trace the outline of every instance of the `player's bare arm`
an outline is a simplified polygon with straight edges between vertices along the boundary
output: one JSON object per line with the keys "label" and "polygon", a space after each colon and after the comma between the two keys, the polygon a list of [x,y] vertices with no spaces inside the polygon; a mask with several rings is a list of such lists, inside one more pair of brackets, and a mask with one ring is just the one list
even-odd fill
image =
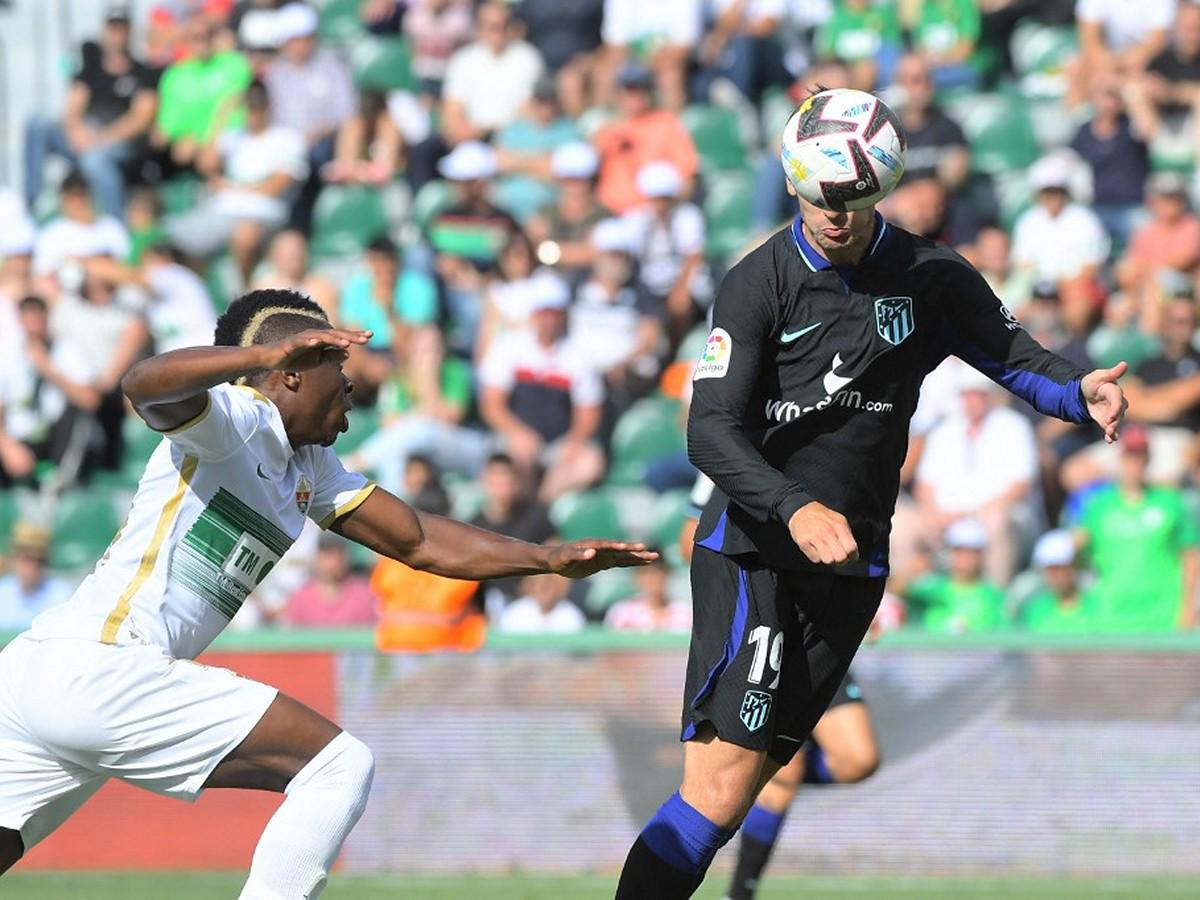
{"label": "player's bare arm", "polygon": [[152,428],[159,431],[168,431],[196,418],[205,410],[207,389],[257,371],[268,370],[295,372],[310,370],[326,362],[344,360],[351,346],[364,344],[372,337],[370,332],[330,328],[306,330],[273,342],[242,347],[219,346],[187,348],[162,354],[143,361],[132,367],[122,380],[122,389],[139,415]]}
{"label": "player's bare arm", "polygon": [[413,567],[447,577],[475,580],[486,580],[551,572],[572,578],[583,578],[607,568],[640,566],[657,559],[658,554],[647,550],[643,544],[590,540],[560,544],[538,545],[510,538],[446,518],[417,511],[386,491],[377,488],[361,505],[335,522],[332,530],[377,552]]}

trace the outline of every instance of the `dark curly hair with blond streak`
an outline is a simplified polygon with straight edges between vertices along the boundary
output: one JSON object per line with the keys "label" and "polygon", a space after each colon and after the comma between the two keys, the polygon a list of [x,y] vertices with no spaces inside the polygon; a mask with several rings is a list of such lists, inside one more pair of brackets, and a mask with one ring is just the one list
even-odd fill
{"label": "dark curly hair with blond streak", "polygon": [[[332,327],[327,315],[318,304],[299,292],[285,289],[259,289],[237,298],[218,319],[214,335],[214,345],[219,346],[248,346],[272,342],[308,329]],[[244,375],[239,381],[246,384],[254,384],[266,374],[266,369]]]}

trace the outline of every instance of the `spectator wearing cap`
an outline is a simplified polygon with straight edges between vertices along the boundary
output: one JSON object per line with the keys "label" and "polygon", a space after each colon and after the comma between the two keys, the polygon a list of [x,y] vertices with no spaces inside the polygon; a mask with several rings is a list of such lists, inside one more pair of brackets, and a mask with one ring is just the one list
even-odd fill
{"label": "spectator wearing cap", "polygon": [[538,50],[558,85],[564,110],[573,120],[582,115],[589,106],[589,90],[601,58],[601,33],[604,11],[604,0],[575,0],[567,4],[559,0],[522,0],[516,12],[526,29],[528,41]]}
{"label": "spectator wearing cap", "polygon": [[902,43],[901,28],[895,4],[877,4],[867,0],[838,0],[833,6],[832,16],[817,30],[815,46],[817,58],[836,60],[848,65],[851,75],[850,87],[866,91],[891,81],[891,68],[899,54]]}
{"label": "spectator wearing cap", "polygon": [[434,325],[411,329],[398,365],[380,387],[376,407],[381,416],[381,426],[346,460],[352,469],[374,471],[380,484],[394,493],[403,492],[403,477],[410,459],[419,456],[437,460],[441,469],[465,476],[476,476],[493,446],[490,435],[462,426],[472,405],[472,371],[464,360],[447,354],[442,334]]}
{"label": "spectator wearing cap", "polygon": [[1116,633],[1164,632],[1195,626],[1197,581],[1200,574],[1200,535],[1195,518],[1177,487],[1151,485],[1148,479],[1151,446],[1147,432],[1134,424],[1124,429],[1119,443],[1120,461],[1116,482],[1094,491],[1084,500],[1076,525],[1077,539],[1086,549],[1097,580],[1094,589],[1097,616],[1103,629]]}
{"label": "spectator wearing cap", "polygon": [[1071,88],[1066,99],[1068,103],[1077,102],[1086,96],[1091,79],[1098,73],[1115,73],[1124,78],[1138,77],[1146,66],[1167,44],[1179,4],[1174,0],[1146,0],[1133,4],[1125,0],[1078,0],[1075,11],[1080,49],[1079,58],[1069,69]]}
{"label": "spectator wearing cap", "polygon": [[[1191,211],[1185,177],[1175,172],[1157,172],[1148,181],[1145,200],[1151,218],[1135,232],[1125,255],[1117,266],[1115,272],[1119,286],[1132,296],[1141,313],[1141,327],[1150,334],[1158,331],[1164,308],[1164,273],[1192,273],[1200,262],[1200,219]],[[1186,278],[1179,279],[1190,287],[1190,281]]]}
{"label": "spectator wearing cap", "polygon": [[931,428],[916,470],[914,492],[926,531],[935,538],[956,521],[969,517],[978,520],[986,529],[988,537],[986,572],[993,583],[1006,584],[1013,574],[1024,539],[1037,533],[1039,514],[1036,489],[1038,473],[1037,450],[1032,427],[1022,415],[997,403],[997,385],[973,368],[962,367],[959,376],[960,411]]}
{"label": "spectator wearing cap", "polygon": [[622,219],[606,219],[597,224],[592,234],[595,256],[590,277],[579,288],[570,312],[570,333],[587,337],[579,342],[579,350],[605,379],[611,414],[617,415],[654,386],[665,350],[664,305],[638,278],[635,255],[638,237],[630,222]]}
{"label": "spectator wearing cap", "polygon": [[10,558],[12,571],[0,576],[0,629],[14,631],[26,629],[40,613],[69,599],[72,592],[70,585],[62,579],[48,573],[47,568],[50,534],[45,528],[25,522],[19,522],[14,528],[11,538]]}
{"label": "spectator wearing cap", "polygon": [[551,155],[550,172],[557,188],[557,200],[541,208],[526,224],[526,231],[535,244],[539,261],[556,268],[575,283],[585,277],[594,257],[591,233],[596,224],[611,214],[596,199],[595,188],[599,157],[591,145],[580,140],[558,146]]}
{"label": "spectator wearing cap", "polygon": [[412,72],[421,81],[422,91],[435,99],[440,98],[444,79],[453,53],[471,40],[474,24],[471,0],[413,0],[403,13],[402,30],[412,47]]}
{"label": "spectator wearing cap", "polygon": [[1088,163],[1092,174],[1093,197],[1091,206],[1118,247],[1127,244],[1137,221],[1149,172],[1149,143],[1158,128],[1158,120],[1150,106],[1137,98],[1136,92],[1129,92],[1129,103],[1123,98],[1121,83],[1113,73],[1096,74],[1092,81],[1091,97],[1092,118],[1080,126],[1069,147]]}
{"label": "spectator wearing cap", "polygon": [[553,151],[559,146],[578,141],[581,136],[576,123],[562,114],[554,80],[544,75],[535,86],[533,95],[518,118],[496,133],[494,141],[500,171],[503,175],[496,187],[496,199],[520,221],[525,221],[539,209],[553,201],[555,192],[550,169]]}
{"label": "spectator wearing cap", "polygon": [[594,440],[601,422],[604,391],[602,379],[567,337],[567,296],[541,291],[533,296],[529,330],[501,335],[491,345],[479,368],[480,410],[484,422],[502,439],[506,449],[528,477],[544,471],[538,496],[547,504],[569,490],[583,488],[597,481],[604,471],[604,455]]}
{"label": "spectator wearing cap", "polygon": [[442,115],[444,136],[451,145],[465,141],[486,139],[515,120],[533,93],[534,86],[543,71],[543,63],[536,49],[520,38],[520,27],[506,3],[490,0],[479,7],[476,17],[476,41],[456,51],[449,63],[443,88]]}
{"label": "spectator wearing cap", "polygon": [[647,163],[637,173],[636,186],[644,202],[625,216],[639,268],[639,278],[664,307],[671,337],[677,343],[695,323],[697,306],[706,306],[711,299],[712,285],[704,254],[706,234],[703,214],[696,205],[684,199],[684,180],[679,170],[673,163],[664,160]]}
{"label": "spectator wearing cap", "polygon": [[96,212],[88,184],[81,171],[73,171],[64,178],[59,189],[58,215],[39,231],[34,245],[32,265],[34,276],[54,276],[68,260],[100,256],[125,257],[130,251],[130,236],[118,218]]}
{"label": "spectator wearing cap", "polygon": [[1070,186],[1073,173],[1071,162],[1063,155],[1049,155],[1038,160],[1029,170],[1029,181],[1036,191],[1036,204],[1018,217],[1013,232],[1013,262],[1017,269],[1029,272],[1035,280],[1051,280],[1058,283],[1063,315],[1075,331],[1085,330],[1097,309],[1096,278],[1109,253],[1110,241],[1102,223],[1089,208],[1072,200]]}
{"label": "spectator wearing cap", "polygon": [[984,576],[984,559],[988,544],[988,530],[978,521],[971,518],[955,520],[946,531],[945,542],[948,559],[945,571],[932,571],[926,557],[919,558],[913,569],[894,580],[892,590],[907,600],[909,620],[919,623],[922,628],[935,633],[958,634],[982,632],[998,629],[1005,625],[1004,594],[997,584]]}
{"label": "spectator wearing cap", "polygon": [[81,62],[72,79],[62,120],[36,117],[27,124],[24,152],[26,201],[32,209],[41,195],[45,160],[49,155],[61,156],[80,169],[96,196],[101,212],[116,219],[123,218],[125,186],[122,167],[137,154],[139,140],[147,134],[155,117],[155,76],[132,55],[130,48],[130,11],[127,5],[109,6],[98,43],[85,42],[81,49]]}
{"label": "spectator wearing cap", "polygon": [[1074,634],[1089,633],[1098,630],[1094,602],[1083,589],[1076,561],[1076,543],[1074,535],[1066,529],[1057,529],[1044,533],[1035,544],[1032,561],[1039,581],[1038,586],[1021,604],[1017,615],[1021,626],[1030,632],[1042,634]]}
{"label": "spectator wearing cap", "polygon": [[698,45],[697,60],[702,70],[692,80],[692,95],[702,101],[708,100],[714,83],[720,78],[727,79],[744,99],[757,106],[765,89],[787,84],[790,80],[783,58],[783,46],[777,38],[778,27],[788,12],[788,0],[715,0],[712,4],[713,24]]}
{"label": "spectator wearing cap", "polygon": [[687,65],[694,48],[699,46],[703,33],[704,4],[699,0],[659,0],[649,3],[639,0],[605,0],[602,38],[604,45],[604,64],[599,74],[600,85],[597,100],[602,103],[610,102],[613,76],[632,58],[639,58],[653,73],[653,79],[663,106],[674,113],[682,110],[687,101]]}
{"label": "spectator wearing cap", "polygon": [[[13,347],[0,361],[0,488],[31,479],[40,460],[59,462],[66,454],[76,423],[98,410],[102,394],[96,386],[100,373],[86,348],[68,336],[56,337],[50,332],[47,302],[31,294],[17,304],[18,325]],[[86,421],[82,427],[86,438]]]}
{"label": "spectator wearing cap", "polygon": [[208,180],[206,191],[194,208],[166,220],[165,227],[170,240],[191,258],[208,259],[228,245],[242,285],[249,283],[266,237],[286,224],[292,199],[310,172],[303,134],[285,126],[271,124],[270,95],[262,82],[254,82],[245,90],[246,127],[225,131],[210,141],[196,158],[196,167]]}
{"label": "spectator wearing cap", "polygon": [[388,111],[387,98],[382,91],[365,89],[359,92],[358,109],[342,122],[337,132],[332,160],[322,167],[320,173],[324,181],[330,183],[381,186],[389,182],[396,175],[404,153],[404,138]]}
{"label": "spectator wearing cap", "polygon": [[593,141],[601,159],[597,192],[599,201],[613,213],[622,214],[640,205],[644,199],[637,186],[637,175],[643,166],[653,161],[666,161],[674,164],[683,182],[681,196],[690,197],[693,179],[698,169],[698,158],[692,139],[677,115],[669,110],[655,108],[651,94],[652,76],[648,69],[637,63],[629,63],[618,74],[618,117],[598,131]]}
{"label": "spectator wearing cap", "polygon": [[263,79],[270,96],[271,124],[302,135],[306,146],[309,175],[303,182],[292,210],[291,224],[305,232],[309,230],[312,210],[321,186],[320,169],[333,158],[338,128],[355,113],[357,99],[350,74],[345,64],[333,50],[317,48],[318,13],[307,4],[292,2],[282,7],[276,14],[281,42],[279,52],[266,71]]}
{"label": "spectator wearing cap", "polygon": [[184,24],[184,33],[187,55],[166,68],[159,83],[159,100],[156,119],[151,138],[152,145],[161,152],[168,169],[191,170],[199,153],[224,129],[241,126],[244,114],[238,108],[238,99],[253,80],[253,74],[246,57],[235,51],[218,51],[215,42],[216,27],[205,15],[197,14]]}
{"label": "spectator wearing cap", "polygon": [[348,543],[343,537],[330,533],[324,533],[320,537],[310,579],[291,595],[280,615],[282,622],[292,628],[346,627],[370,625],[376,621],[377,600],[371,591],[367,579],[352,572]]}

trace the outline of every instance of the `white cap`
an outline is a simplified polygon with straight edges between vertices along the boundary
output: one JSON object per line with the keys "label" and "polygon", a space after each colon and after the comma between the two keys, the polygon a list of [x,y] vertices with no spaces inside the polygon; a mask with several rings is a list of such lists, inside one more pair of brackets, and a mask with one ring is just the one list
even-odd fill
{"label": "white cap", "polygon": [[996,389],[997,385],[986,375],[969,365],[963,365],[957,374],[956,381],[957,388],[960,392],[973,390],[978,391],[991,391]]}
{"label": "white cap", "polygon": [[280,44],[293,39],[310,37],[318,31],[319,19],[316,10],[304,3],[288,3],[276,12],[275,27],[277,31],[277,39]]}
{"label": "white cap", "polygon": [[631,253],[635,247],[630,223],[620,218],[608,218],[600,221],[593,228],[591,242],[594,249],[601,252],[616,252]]}
{"label": "white cap", "polygon": [[682,176],[675,165],[667,161],[656,161],[645,164],[638,170],[636,178],[636,185],[640,193],[647,198],[675,197],[679,195],[683,186]]}
{"label": "white cap", "polygon": [[1052,188],[1068,190],[1072,179],[1073,170],[1070,161],[1061,154],[1045,156],[1035,162],[1028,170],[1028,178],[1031,185],[1035,190],[1042,190]]}
{"label": "white cap", "polygon": [[243,46],[252,50],[276,49],[284,42],[283,27],[288,24],[285,10],[261,9],[250,9],[242,18],[238,31],[238,39]]}
{"label": "white cap", "polygon": [[564,310],[568,307],[570,299],[570,288],[564,279],[550,271],[543,270],[536,273],[529,279],[528,286],[530,293],[530,302],[529,307],[530,313],[546,310]]}
{"label": "white cap", "polygon": [[946,529],[945,540],[946,546],[955,549],[966,549],[981,550],[985,548],[987,543],[987,536],[986,529],[978,520],[971,518],[964,518],[954,522]]}
{"label": "white cap", "polygon": [[1075,558],[1075,545],[1073,537],[1067,530],[1057,529],[1046,532],[1038,539],[1033,552],[1033,562],[1036,567],[1071,565]]}
{"label": "white cap", "polygon": [[574,178],[587,179],[595,176],[599,163],[599,157],[595,149],[588,143],[581,141],[573,141],[561,145],[553,151],[550,162],[551,172],[555,178]]}
{"label": "white cap", "polygon": [[498,165],[495,152],[488,144],[478,141],[467,141],[460,144],[439,162],[438,169],[444,177],[453,181],[464,181],[491,178],[498,172]]}

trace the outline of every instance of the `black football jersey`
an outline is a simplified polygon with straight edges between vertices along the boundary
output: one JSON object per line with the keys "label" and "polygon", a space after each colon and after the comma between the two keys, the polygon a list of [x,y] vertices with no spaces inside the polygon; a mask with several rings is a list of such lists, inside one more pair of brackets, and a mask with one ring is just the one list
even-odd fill
{"label": "black football jersey", "polygon": [[734,266],[723,280],[714,309],[713,327],[695,371],[687,446],[692,461],[718,488],[705,508],[697,534],[698,544],[731,555],[755,553],[767,566],[806,570],[825,568],[809,561],[790,538],[786,524],[798,508],[814,499],[847,517],[859,548],[859,561],[837,569],[844,574],[879,576],[887,574],[888,539],[912,417],[923,378],[949,355],[956,355],[1044,413],[1077,423],[1090,420],[1079,383],[1085,371],[1041,347],[1003,306],[979,273],[957,254],[877,218],[869,250],[856,266],[833,266],[806,241],[798,219]]}

